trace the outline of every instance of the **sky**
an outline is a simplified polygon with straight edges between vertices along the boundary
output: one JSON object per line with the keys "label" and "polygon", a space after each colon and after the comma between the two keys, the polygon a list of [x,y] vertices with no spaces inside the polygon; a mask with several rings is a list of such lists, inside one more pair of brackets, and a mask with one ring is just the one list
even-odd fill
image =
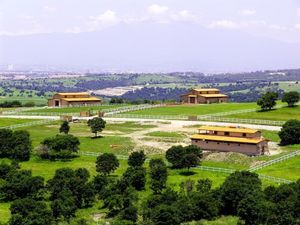
{"label": "sky", "polygon": [[[221,71],[267,69],[279,67],[300,67],[296,60],[290,63],[290,58],[298,57],[300,41],[300,0],[158,0],[47,0],[0,0],[0,64],[28,64],[66,65],[75,67],[129,70],[161,71],[168,70],[192,70]],[[56,55],[63,55],[68,58],[68,51],[64,49],[64,44],[58,45],[56,40],[67,43],[75,38],[76,42],[71,48],[70,54],[83,54],[85,48],[91,48],[92,56],[81,59],[56,60]],[[247,46],[250,42],[255,43],[252,47],[266,52],[270,51],[269,60],[267,54],[261,59],[267,62],[251,63],[259,52],[254,52]],[[225,46],[223,47],[217,44],[227,38],[235,41],[232,45],[233,53]],[[281,46],[276,53],[280,55],[283,50],[285,58],[272,58],[274,46]],[[33,53],[39,49],[43,49],[49,55],[41,57]],[[243,60],[232,60],[242,54],[253,55]],[[140,49],[132,51],[123,45],[133,44]],[[190,48],[191,54],[179,44],[185,41],[192,42],[183,46]],[[92,47],[85,44],[87,36],[94,43]],[[226,61],[227,56],[233,59],[223,64],[212,61]],[[191,38],[187,41],[182,32],[187,36],[193,35],[198,38]],[[45,45],[51,48],[60,47],[56,52],[50,51]],[[205,48],[203,52],[207,57],[197,54],[194,48],[199,52]],[[152,32],[159,32],[165,37],[154,36]],[[95,62],[94,57],[101,59],[102,62]],[[207,45],[212,49],[211,53],[206,47]],[[240,52],[233,48],[241,48]],[[38,38],[41,43],[36,45]],[[201,41],[201,35],[206,39]],[[221,56],[215,59],[216,54]],[[134,36],[141,35],[139,39]],[[139,30],[145,35],[139,34]],[[128,38],[128,42],[123,40]],[[134,43],[130,42],[134,38]],[[153,51],[157,46],[157,51]],[[27,47],[22,49],[22,45]],[[110,43],[109,39],[113,39]]]}

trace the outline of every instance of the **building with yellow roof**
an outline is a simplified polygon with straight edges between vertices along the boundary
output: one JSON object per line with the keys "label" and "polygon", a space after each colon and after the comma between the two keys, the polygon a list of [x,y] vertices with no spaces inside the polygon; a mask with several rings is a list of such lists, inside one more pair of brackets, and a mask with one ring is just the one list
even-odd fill
{"label": "building with yellow roof", "polygon": [[228,96],[224,94],[221,94],[219,89],[212,88],[200,89],[196,89],[198,88],[190,90],[187,94],[181,95],[181,102],[185,104],[204,104],[217,103],[228,102]]}
{"label": "building with yellow roof", "polygon": [[207,126],[203,126],[198,129],[198,134],[191,135],[192,144],[197,146],[204,150],[215,152],[237,152],[242,153],[248,155],[262,155],[268,152],[268,140],[262,137],[261,132],[258,130],[240,127],[229,127]]}
{"label": "building with yellow roof", "polygon": [[48,100],[48,106],[51,107],[63,107],[78,106],[82,106],[99,104],[101,103],[101,99],[91,96],[89,93],[85,92],[68,92],[66,93],[57,93],[52,97],[53,98]]}

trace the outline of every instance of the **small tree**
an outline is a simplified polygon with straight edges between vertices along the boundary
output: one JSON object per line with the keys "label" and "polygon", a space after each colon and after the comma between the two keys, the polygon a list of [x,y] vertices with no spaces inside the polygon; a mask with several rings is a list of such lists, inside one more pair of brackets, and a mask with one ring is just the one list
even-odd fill
{"label": "small tree", "polygon": [[60,127],[59,132],[61,133],[68,134],[70,129],[69,122],[67,121],[63,121],[63,122]]}
{"label": "small tree", "polygon": [[128,160],[128,165],[134,167],[141,167],[144,163],[146,159],[146,156],[143,151],[139,151],[141,152],[132,152],[129,157]]}
{"label": "small tree", "polygon": [[274,92],[268,92],[264,94],[257,100],[257,105],[259,105],[263,111],[270,110],[276,105],[276,101],[278,98],[278,93]]}
{"label": "small tree", "polygon": [[282,127],[281,131],[278,133],[280,138],[281,138],[281,145],[299,144],[300,142],[300,121],[298,120],[288,120]]}
{"label": "small tree", "polygon": [[96,171],[104,175],[108,175],[119,167],[119,162],[115,155],[111,153],[105,153],[97,157],[96,166]]}
{"label": "small tree", "polygon": [[292,92],[288,92],[284,93],[282,100],[282,102],[284,102],[288,103],[288,107],[292,107],[296,104],[295,103],[299,102],[300,96],[300,94],[296,91],[290,91]]}
{"label": "small tree", "polygon": [[173,167],[176,168],[181,168],[181,164],[183,156],[185,155],[185,151],[183,147],[183,146],[179,145],[181,146],[173,146],[167,150],[166,154],[166,158],[168,161],[168,162],[172,163]]}
{"label": "small tree", "polygon": [[49,158],[53,160],[56,159],[68,159],[75,156],[72,154],[78,151],[80,143],[78,138],[72,135],[68,134],[66,135],[56,135],[55,137],[47,138],[41,143],[43,145],[47,147],[42,149],[41,153],[40,151],[40,156],[43,158]]}
{"label": "small tree", "polygon": [[124,181],[133,187],[137,190],[143,190],[145,186],[146,180],[146,172],[145,168],[141,167],[128,167],[123,176]]}
{"label": "small tree", "polygon": [[106,123],[107,122],[103,120],[103,119],[99,117],[95,117],[95,118],[88,120],[88,125],[91,129],[91,132],[95,134],[95,137],[97,137],[97,133],[102,131],[105,127]]}

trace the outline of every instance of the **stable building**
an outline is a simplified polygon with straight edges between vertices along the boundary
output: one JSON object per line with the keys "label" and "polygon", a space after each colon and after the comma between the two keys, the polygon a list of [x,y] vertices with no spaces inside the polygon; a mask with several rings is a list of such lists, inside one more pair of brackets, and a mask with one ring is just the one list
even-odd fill
{"label": "stable building", "polygon": [[207,126],[203,126],[198,129],[198,134],[192,135],[191,138],[192,144],[197,146],[204,150],[215,152],[236,152],[241,153],[252,156],[257,155],[263,155],[269,152],[268,149],[268,140],[262,137],[261,132],[258,130],[239,127],[229,127]]}
{"label": "stable building", "polygon": [[51,107],[64,107],[81,106],[85,106],[99,104],[101,103],[101,99],[91,96],[89,93],[85,92],[75,92],[73,93],[57,93],[52,97],[53,98],[48,100],[48,106]]}
{"label": "stable building", "polygon": [[185,104],[202,104],[219,103],[228,102],[228,96],[224,94],[221,94],[219,89],[211,88],[207,88],[209,89],[193,89],[191,90],[187,93],[183,95],[181,95],[181,102]]}

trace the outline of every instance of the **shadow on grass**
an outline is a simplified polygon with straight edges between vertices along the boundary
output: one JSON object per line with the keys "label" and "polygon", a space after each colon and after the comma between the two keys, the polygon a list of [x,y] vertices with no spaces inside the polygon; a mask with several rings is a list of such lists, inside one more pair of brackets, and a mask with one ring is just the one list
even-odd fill
{"label": "shadow on grass", "polygon": [[180,175],[187,176],[191,176],[197,173],[193,171],[183,171],[179,173]]}
{"label": "shadow on grass", "polygon": [[92,139],[100,139],[104,137],[100,135],[101,136],[94,136],[90,138]]}

